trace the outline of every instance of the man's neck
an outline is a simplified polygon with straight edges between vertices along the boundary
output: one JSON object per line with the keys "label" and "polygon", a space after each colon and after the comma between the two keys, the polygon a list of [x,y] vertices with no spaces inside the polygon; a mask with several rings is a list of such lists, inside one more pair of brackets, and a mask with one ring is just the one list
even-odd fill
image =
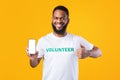
{"label": "man's neck", "polygon": [[57,37],[63,37],[67,35],[67,32],[66,32],[62,34],[58,34],[54,32],[52,33]]}

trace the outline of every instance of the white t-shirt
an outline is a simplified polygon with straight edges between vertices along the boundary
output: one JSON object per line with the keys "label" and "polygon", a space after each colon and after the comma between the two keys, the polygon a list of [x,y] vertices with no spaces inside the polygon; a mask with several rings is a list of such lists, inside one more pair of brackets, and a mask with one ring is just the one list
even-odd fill
{"label": "white t-shirt", "polygon": [[64,37],[57,37],[53,35],[55,34],[51,33],[39,39],[36,49],[37,49],[38,52],[39,50],[38,58],[42,58],[42,56],[44,60],[43,63],[43,73],[42,80],[78,80],[78,57],[76,55],[76,50],[80,48],[80,44],[84,46],[87,50],[91,50],[93,48],[93,44],[89,43],[88,41],[83,38],[79,36],[77,36],[67,33],[68,34]]}

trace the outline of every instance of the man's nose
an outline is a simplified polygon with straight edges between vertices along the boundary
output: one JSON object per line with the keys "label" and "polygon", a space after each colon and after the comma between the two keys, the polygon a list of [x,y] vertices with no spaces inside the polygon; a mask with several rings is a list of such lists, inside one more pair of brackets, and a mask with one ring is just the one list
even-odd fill
{"label": "man's nose", "polygon": [[63,19],[59,18],[58,17],[57,22],[61,23],[59,22],[62,22],[62,20]]}

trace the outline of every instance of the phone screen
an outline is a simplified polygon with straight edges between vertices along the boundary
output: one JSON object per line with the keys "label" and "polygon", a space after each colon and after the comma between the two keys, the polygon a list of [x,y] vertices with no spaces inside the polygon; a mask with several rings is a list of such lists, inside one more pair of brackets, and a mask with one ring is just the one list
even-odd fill
{"label": "phone screen", "polygon": [[34,39],[29,39],[28,44],[29,54],[35,54],[36,48],[36,40]]}

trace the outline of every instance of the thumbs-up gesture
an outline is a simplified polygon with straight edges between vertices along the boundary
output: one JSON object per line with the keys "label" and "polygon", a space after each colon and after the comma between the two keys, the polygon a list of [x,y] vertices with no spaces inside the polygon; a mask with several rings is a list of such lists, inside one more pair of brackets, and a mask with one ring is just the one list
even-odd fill
{"label": "thumbs-up gesture", "polygon": [[79,59],[80,57],[82,59],[88,57],[89,55],[88,51],[87,51],[83,45],[80,45],[80,47],[77,51],[77,55]]}

